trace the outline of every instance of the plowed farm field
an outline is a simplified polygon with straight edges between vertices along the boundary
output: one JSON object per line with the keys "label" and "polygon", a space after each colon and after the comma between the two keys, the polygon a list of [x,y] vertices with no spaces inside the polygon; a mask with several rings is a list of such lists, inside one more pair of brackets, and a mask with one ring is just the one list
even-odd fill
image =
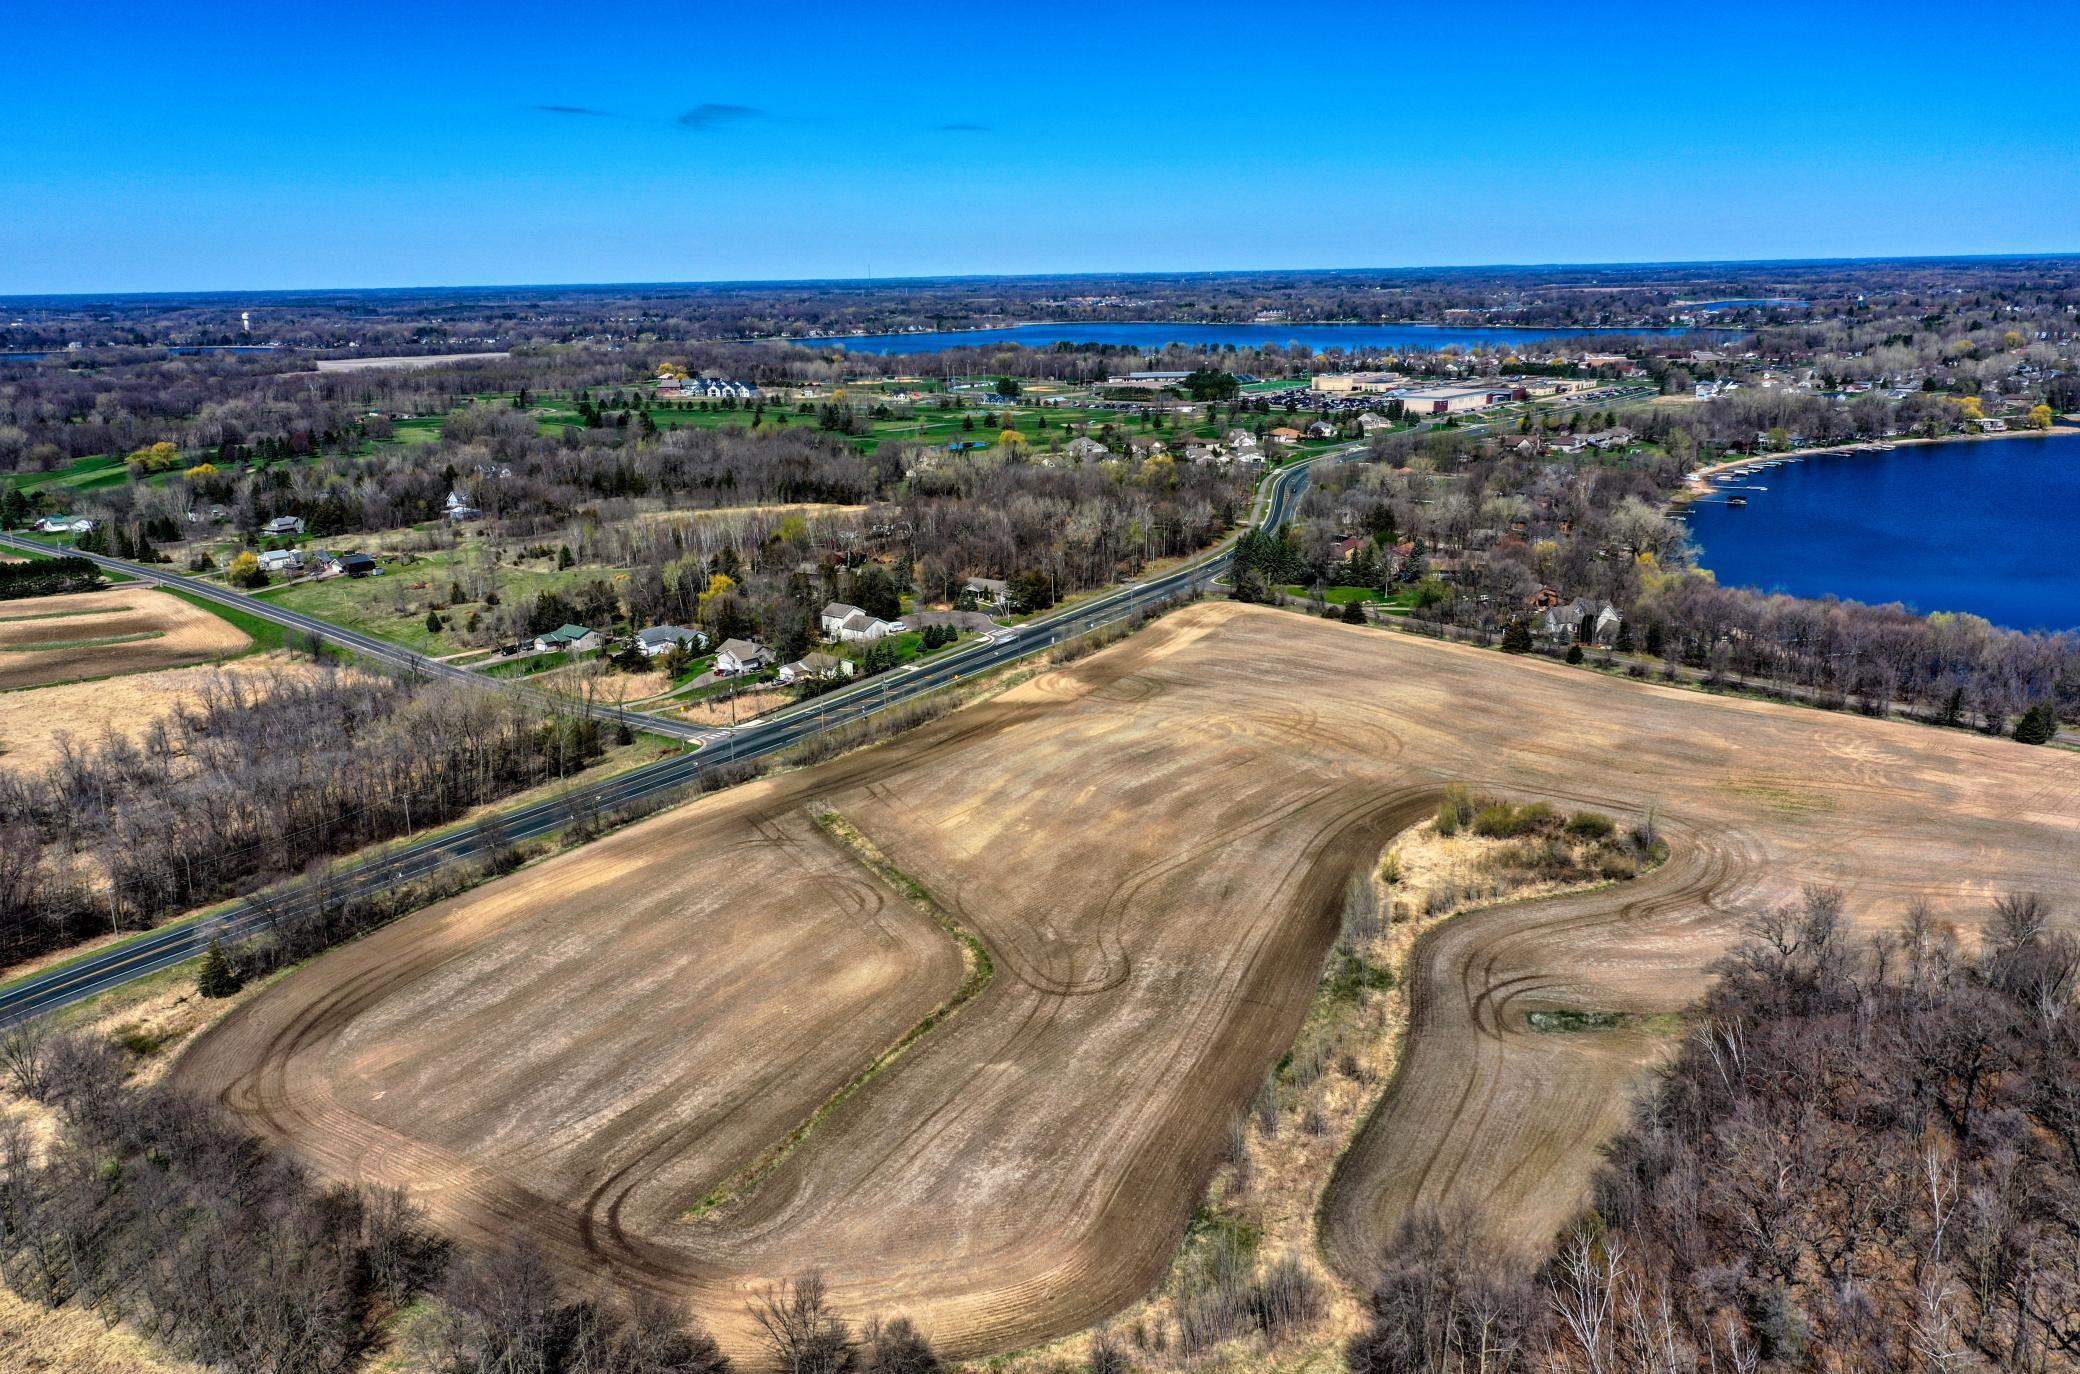
{"label": "plowed farm field", "polygon": [[1414,1033],[1401,1074],[1347,1156],[1324,1203],[1325,1252],[1360,1281],[1386,1227],[1415,1199],[1488,1203],[1520,1237],[1542,1239],[1580,1205],[1597,1152],[1665,1040],[1635,1027],[1558,1035],[1529,1029],[1532,1010],[1673,1012],[1690,1003],[1747,912],[1818,880],[1851,888],[1859,918],[1887,922],[1918,897],[1965,924],[2000,890],[2035,887],[2080,914],[2080,771],[2065,754],[1935,730],[1702,696],[1251,607],[1209,603],[1177,612],[1125,642],[876,748],[696,802],[419,914],[326,956],[256,998],[190,1046],[174,1072],[331,1176],[403,1184],[466,1244],[525,1235],[576,1273],[687,1299],[734,1351],[747,1350],[746,1300],[766,1282],[818,1267],[850,1315],[909,1313],[953,1355],[1002,1351],[1088,1326],[1160,1281],[1226,1139],[1306,1016],[1345,889],[1448,785],[1658,820],[1674,857],[1635,883],[1458,917],[1422,941],[1413,964]]}
{"label": "plowed farm field", "polygon": [[191,664],[240,652],[251,643],[242,631],[206,610],[154,589],[127,586],[106,591],[0,601],[0,690],[108,677]]}

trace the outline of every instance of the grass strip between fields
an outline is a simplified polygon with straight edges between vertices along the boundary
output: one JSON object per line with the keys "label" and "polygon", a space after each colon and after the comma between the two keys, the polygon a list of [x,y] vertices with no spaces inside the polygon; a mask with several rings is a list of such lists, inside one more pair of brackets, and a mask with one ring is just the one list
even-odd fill
{"label": "grass strip between fields", "polygon": [[166,632],[161,629],[117,635],[66,640],[40,641],[15,645],[0,645],[0,653],[31,653],[106,647],[163,638]]}
{"label": "grass strip between fields", "polygon": [[251,646],[242,652],[223,657],[235,657],[281,649],[288,646],[289,629],[276,622],[208,598],[173,588],[161,588],[165,593],[206,611],[231,624],[246,634],[252,641]]}
{"label": "grass strip between fields", "polygon": [[835,811],[821,811],[813,818],[820,829],[882,882],[950,935],[961,949],[965,976],[953,995],[933,1009],[814,1110],[802,1123],[766,1150],[760,1157],[688,1210],[688,1219],[704,1218],[731,1201],[748,1194],[788,1158],[826,1120],[911,1047],[980,993],[993,980],[994,963],[985,945],[933,899],[923,885],[894,865],[878,847]]}
{"label": "grass strip between fields", "polygon": [[107,615],[135,609],[126,605],[88,609],[60,610],[18,615],[0,615],[0,623],[11,623],[91,616]]}

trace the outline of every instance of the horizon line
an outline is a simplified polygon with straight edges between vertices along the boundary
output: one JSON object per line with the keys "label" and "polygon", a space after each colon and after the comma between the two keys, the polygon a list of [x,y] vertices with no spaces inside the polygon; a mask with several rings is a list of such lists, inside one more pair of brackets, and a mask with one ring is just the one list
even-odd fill
{"label": "horizon line", "polygon": [[183,297],[191,298],[396,293],[489,293],[506,291],[769,288],[790,287],[866,287],[910,284],[1245,277],[1281,274],[1309,276],[1439,274],[1634,269],[1809,267],[1835,265],[2047,262],[2080,259],[2079,250],[1969,254],[1884,254],[1858,257],[1669,259],[1317,267],[1196,268],[987,273],[957,272],[883,276],[733,277],[656,280],[420,284],[401,286],[349,286],[231,287],[0,293],[0,302],[42,302]]}

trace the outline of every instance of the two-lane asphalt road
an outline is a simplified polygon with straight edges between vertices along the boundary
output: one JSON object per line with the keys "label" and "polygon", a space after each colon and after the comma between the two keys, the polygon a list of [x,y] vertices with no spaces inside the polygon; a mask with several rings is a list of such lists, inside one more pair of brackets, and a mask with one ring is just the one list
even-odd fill
{"label": "two-lane asphalt road", "polygon": [[[700,751],[679,754],[547,800],[497,814],[495,837],[476,827],[413,843],[342,867],[334,891],[361,896],[424,878],[444,867],[475,858],[491,843],[524,841],[561,829],[578,814],[608,812],[697,782],[704,768],[758,759],[976,674],[986,673],[1208,584],[1227,568],[1233,545],[1227,544],[1171,572],[1117,588],[1087,602],[727,731],[702,729],[633,712],[602,710],[606,718],[625,718],[632,728],[700,743]],[[307,915],[300,896],[243,901],[218,914],[153,930],[19,982],[0,992],[0,1025],[62,1007],[197,957],[214,941],[234,942]],[[147,566],[97,556],[96,561],[115,570],[275,621],[401,668],[486,685],[498,681],[225,589]],[[1343,461],[1359,450],[1353,446],[1328,451],[1271,473],[1260,488],[1253,521],[1274,528],[1290,520],[1314,463]],[[0,539],[45,554],[49,547],[0,535]]]}

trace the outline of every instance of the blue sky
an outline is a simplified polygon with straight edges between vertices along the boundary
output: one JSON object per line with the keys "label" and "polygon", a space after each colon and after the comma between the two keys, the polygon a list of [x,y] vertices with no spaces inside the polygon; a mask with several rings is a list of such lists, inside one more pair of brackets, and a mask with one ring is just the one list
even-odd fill
{"label": "blue sky", "polygon": [[1650,7],[1131,5],[1093,8],[863,5],[571,7],[521,3],[122,5],[86,25],[66,6],[23,6],[8,20],[11,78],[0,86],[0,293],[1834,256],[2080,250],[2080,127],[2045,5],[1752,5],[1706,12]]}

